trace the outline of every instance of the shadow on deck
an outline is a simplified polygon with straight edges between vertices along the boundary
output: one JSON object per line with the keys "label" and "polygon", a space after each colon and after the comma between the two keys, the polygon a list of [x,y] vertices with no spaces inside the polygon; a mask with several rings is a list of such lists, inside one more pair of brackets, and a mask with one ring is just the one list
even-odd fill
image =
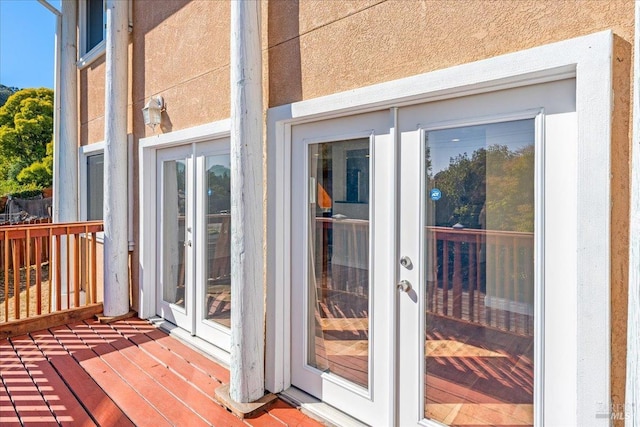
{"label": "shadow on deck", "polygon": [[138,425],[143,426],[181,425],[188,426],[282,426],[286,425],[315,426],[322,425],[280,399],[252,419],[239,420],[214,400],[215,389],[230,380],[228,370],[147,322],[139,319],[129,319],[106,325],[92,320],[40,331],[0,341],[0,424],[5,427],[26,425],[39,426],[87,426],[91,425],[114,426]]}

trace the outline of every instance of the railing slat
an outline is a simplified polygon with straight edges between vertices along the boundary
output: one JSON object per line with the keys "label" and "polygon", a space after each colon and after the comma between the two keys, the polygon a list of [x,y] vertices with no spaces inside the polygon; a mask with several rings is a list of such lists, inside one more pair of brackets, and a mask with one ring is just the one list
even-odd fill
{"label": "railing slat", "polygon": [[61,310],[62,303],[61,296],[61,261],[61,235],[52,236],[55,242],[54,258],[56,261],[54,266],[55,272],[56,304],[56,309],[57,311]]}
{"label": "railing slat", "polygon": [[66,227],[66,231],[64,239],[65,243],[66,255],[66,286],[66,309],[71,308],[70,302],[71,282],[70,284],[71,274],[71,265],[70,250],[71,242],[69,230],[69,227]]}
{"label": "railing slat", "polygon": [[95,231],[91,235],[91,279],[91,302],[96,304],[97,299],[96,294],[97,296],[97,272],[96,270],[97,266],[96,260],[97,256],[96,245],[96,238],[97,236]]}
{"label": "railing slat", "polygon": [[9,259],[9,240],[7,237],[7,230],[3,231],[4,245],[4,275],[5,295],[5,299],[4,303],[5,309],[5,321],[9,321]]}
{"label": "railing slat", "polygon": [[79,234],[74,234],[74,280],[73,284],[74,286],[74,307],[80,307],[80,289],[79,285],[80,279],[80,262],[79,239]]}
{"label": "railing slat", "polygon": [[25,303],[26,307],[26,318],[30,317],[30,310],[31,300],[30,296],[31,276],[31,238],[29,230],[27,230],[26,233],[25,263],[26,290],[26,299]]}
{"label": "railing slat", "polygon": [[13,240],[12,243],[13,274],[14,282],[13,281],[14,289],[14,319],[20,319],[20,256],[20,240]]}
{"label": "railing slat", "polygon": [[35,237],[35,253],[36,283],[36,314],[38,315],[42,314],[42,250],[42,237]]}

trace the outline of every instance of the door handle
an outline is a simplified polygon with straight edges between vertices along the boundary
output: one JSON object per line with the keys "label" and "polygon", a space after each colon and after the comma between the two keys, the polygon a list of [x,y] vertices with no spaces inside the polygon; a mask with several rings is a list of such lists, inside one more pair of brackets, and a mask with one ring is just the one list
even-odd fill
{"label": "door handle", "polygon": [[401,280],[396,286],[397,290],[400,291],[405,292],[405,293],[410,291],[413,288],[408,280]]}

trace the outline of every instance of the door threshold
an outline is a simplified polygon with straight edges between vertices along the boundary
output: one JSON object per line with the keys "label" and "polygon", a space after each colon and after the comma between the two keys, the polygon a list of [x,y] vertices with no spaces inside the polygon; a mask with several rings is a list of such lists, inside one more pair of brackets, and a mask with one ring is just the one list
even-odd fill
{"label": "door threshold", "polygon": [[331,426],[348,427],[364,427],[368,426],[345,413],[293,386],[292,386],[277,395],[292,404],[301,408],[302,412],[311,417],[318,419],[327,425]]}
{"label": "door threshold", "polygon": [[191,347],[217,362],[227,369],[229,369],[230,363],[230,354],[226,351],[196,336],[191,335],[189,332],[162,318],[155,316],[147,319],[152,323],[169,334],[179,339]]}

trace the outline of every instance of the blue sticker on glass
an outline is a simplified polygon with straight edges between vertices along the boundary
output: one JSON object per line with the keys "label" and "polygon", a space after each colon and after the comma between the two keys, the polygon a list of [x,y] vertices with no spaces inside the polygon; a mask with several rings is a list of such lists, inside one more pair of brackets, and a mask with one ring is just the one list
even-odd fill
{"label": "blue sticker on glass", "polygon": [[430,196],[431,200],[436,201],[438,201],[441,197],[442,195],[440,190],[436,188],[433,188],[430,192]]}

